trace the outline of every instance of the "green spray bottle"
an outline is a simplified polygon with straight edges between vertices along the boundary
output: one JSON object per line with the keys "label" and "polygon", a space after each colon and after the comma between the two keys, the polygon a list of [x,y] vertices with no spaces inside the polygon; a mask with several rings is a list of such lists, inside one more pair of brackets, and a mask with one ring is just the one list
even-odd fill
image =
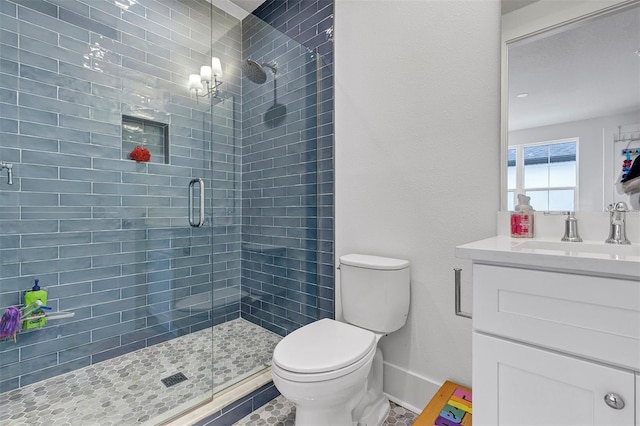
{"label": "green spray bottle", "polygon": [[[43,313],[42,309],[38,307],[38,308],[32,311],[30,306],[34,304],[39,300],[44,307],[47,303],[47,292],[39,287],[39,280],[35,278],[35,284],[31,291],[24,291],[23,301],[25,308],[26,317],[24,319],[22,329],[31,329],[43,327],[46,323],[46,318],[44,317],[29,320],[29,315],[42,315]],[[31,311],[30,314],[26,311]]]}

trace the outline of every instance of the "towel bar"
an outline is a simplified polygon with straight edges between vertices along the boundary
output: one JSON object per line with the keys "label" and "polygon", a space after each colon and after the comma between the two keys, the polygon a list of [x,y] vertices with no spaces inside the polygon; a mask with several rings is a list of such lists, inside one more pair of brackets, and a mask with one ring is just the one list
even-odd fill
{"label": "towel bar", "polygon": [[472,319],[472,314],[461,310],[461,273],[462,269],[458,268],[454,268],[454,274],[455,296],[455,305],[454,309],[455,315],[462,317]]}

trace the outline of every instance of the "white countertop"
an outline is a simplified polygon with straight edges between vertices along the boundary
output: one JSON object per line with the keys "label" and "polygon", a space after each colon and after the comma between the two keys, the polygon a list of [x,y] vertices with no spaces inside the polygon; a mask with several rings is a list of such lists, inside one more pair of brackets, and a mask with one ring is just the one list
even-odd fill
{"label": "white countertop", "polygon": [[455,252],[457,257],[471,259],[475,262],[482,263],[508,265],[519,267],[603,276],[612,276],[640,281],[640,244],[624,245],[606,244],[600,241],[586,241],[578,243],[572,243],[549,240],[512,238],[508,236],[498,236],[462,245],[457,247]]}

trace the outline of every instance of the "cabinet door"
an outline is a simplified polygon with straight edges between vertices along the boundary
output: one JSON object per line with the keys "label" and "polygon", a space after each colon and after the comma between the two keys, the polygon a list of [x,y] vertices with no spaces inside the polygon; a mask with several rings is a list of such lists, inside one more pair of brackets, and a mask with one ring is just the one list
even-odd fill
{"label": "cabinet door", "polygon": [[[635,386],[633,373],[524,345],[474,332],[473,339],[473,426],[572,426],[634,425]],[[613,409],[605,403],[604,396],[613,392],[623,399],[626,405],[623,409]]]}

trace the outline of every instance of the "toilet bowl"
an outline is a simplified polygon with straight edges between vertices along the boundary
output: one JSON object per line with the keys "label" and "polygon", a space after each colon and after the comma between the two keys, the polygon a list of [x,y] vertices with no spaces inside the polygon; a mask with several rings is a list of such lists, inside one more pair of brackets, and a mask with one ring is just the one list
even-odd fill
{"label": "toilet bowl", "polygon": [[276,346],[273,353],[272,372],[273,381],[280,393],[296,405],[296,426],[381,426],[388,414],[390,405],[382,390],[383,368],[382,352],[377,346],[381,337],[397,330],[405,324],[408,313],[410,289],[409,261],[368,255],[351,254],[340,257],[341,291],[344,322],[328,319],[322,319],[299,328],[283,338]]}
{"label": "toilet bowl", "polygon": [[[379,359],[381,365],[382,359],[376,344],[382,335],[347,324],[328,319],[323,319],[295,331],[282,340],[273,352],[272,375],[274,383],[283,396],[296,404],[296,426],[352,426],[356,415],[360,424],[381,424],[389,410],[389,403],[382,393],[381,378],[375,379],[373,371],[379,371],[381,376],[381,368],[371,369],[375,359]],[[367,422],[361,421],[366,417]]]}

